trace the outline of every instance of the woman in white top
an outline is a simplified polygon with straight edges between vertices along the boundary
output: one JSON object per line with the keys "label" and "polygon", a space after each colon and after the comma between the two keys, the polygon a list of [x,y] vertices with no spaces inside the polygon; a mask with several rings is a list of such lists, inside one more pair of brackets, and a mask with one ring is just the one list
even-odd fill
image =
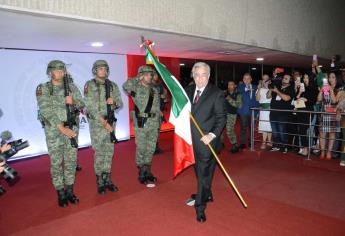
{"label": "woman in white top", "polygon": [[[261,149],[266,149],[266,145],[268,146],[272,146],[272,131],[270,122],[269,118],[270,114],[270,111],[260,111],[259,118],[259,133],[262,133],[262,138],[263,138],[262,142]],[[256,95],[256,99],[259,103],[261,109],[269,109],[271,100],[270,98],[267,98],[267,94],[269,90],[268,86],[270,82],[270,78],[267,74],[263,74],[262,81],[260,81]]]}

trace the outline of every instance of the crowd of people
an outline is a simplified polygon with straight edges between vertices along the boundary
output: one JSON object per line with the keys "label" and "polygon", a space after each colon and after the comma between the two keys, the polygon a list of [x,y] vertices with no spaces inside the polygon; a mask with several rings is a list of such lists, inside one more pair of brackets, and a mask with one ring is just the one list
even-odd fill
{"label": "crowd of people", "polygon": [[[228,88],[226,92],[227,122],[227,133],[231,146],[231,153],[238,152],[240,148],[245,148],[247,144],[247,130],[250,126],[250,119],[253,113],[256,121],[255,126],[260,134],[261,144],[259,149],[286,153],[290,151],[303,156],[313,153],[323,159],[341,158],[340,165],[345,166],[344,144],[345,134],[345,119],[343,113],[345,109],[345,70],[335,66],[335,61],[333,57],[331,66],[328,72],[324,73],[319,66],[317,59],[313,59],[311,72],[302,73],[296,70],[291,73],[285,72],[283,68],[275,68],[271,76],[267,74],[263,75],[257,86],[252,83],[252,76],[246,72],[238,85],[233,81],[228,81]],[[240,143],[237,142],[234,128],[237,114],[239,116],[240,130]],[[251,108],[256,108],[254,114]]]}

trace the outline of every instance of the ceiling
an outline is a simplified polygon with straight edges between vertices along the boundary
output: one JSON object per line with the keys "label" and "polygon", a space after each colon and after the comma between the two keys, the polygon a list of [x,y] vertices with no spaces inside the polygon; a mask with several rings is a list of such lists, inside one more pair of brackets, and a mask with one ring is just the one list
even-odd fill
{"label": "ceiling", "polygon": [[[311,64],[311,57],[288,53],[262,48],[222,41],[204,38],[137,28],[70,18],[37,14],[32,14],[4,9],[0,9],[0,26],[1,30],[0,41],[0,48],[9,49],[22,49],[77,52],[87,52],[108,53],[129,54],[140,55],[144,54],[143,50],[139,48],[140,38],[142,35],[146,38],[155,41],[155,49],[158,56],[208,60],[240,62],[246,63],[257,64],[256,57],[265,57],[264,64],[304,68],[309,68]],[[104,42],[104,46],[100,48],[91,47],[90,42],[99,41]],[[329,63],[321,59],[321,63]]]}

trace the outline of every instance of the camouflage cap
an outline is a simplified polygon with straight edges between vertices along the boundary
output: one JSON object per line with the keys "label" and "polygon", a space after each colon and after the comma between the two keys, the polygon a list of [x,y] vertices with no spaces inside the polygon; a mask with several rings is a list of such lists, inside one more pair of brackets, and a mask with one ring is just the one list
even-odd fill
{"label": "camouflage cap", "polygon": [[54,60],[50,61],[47,67],[47,71],[46,72],[48,76],[50,72],[54,70],[62,70],[66,72],[66,67],[64,62],[59,60]]}
{"label": "camouflage cap", "polygon": [[98,60],[94,62],[92,69],[92,72],[95,76],[97,72],[97,69],[101,67],[105,67],[107,70],[108,75],[109,73],[109,67],[108,63],[104,60]]}
{"label": "camouflage cap", "polygon": [[141,66],[140,66],[138,70],[138,76],[140,76],[144,74],[145,73],[154,73],[154,69],[153,71],[152,67],[145,65]]}

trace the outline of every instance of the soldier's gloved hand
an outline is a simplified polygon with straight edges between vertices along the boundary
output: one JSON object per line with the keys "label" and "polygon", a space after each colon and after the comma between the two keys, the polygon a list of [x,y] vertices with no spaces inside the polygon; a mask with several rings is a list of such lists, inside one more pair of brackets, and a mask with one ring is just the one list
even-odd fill
{"label": "soldier's gloved hand", "polygon": [[112,97],[109,97],[106,102],[107,104],[112,105],[114,104],[114,101]]}
{"label": "soldier's gloved hand", "polygon": [[71,105],[73,104],[73,100],[72,96],[66,96],[65,99],[65,103]]}
{"label": "soldier's gloved hand", "polygon": [[72,130],[63,126],[64,125],[60,124],[59,123],[58,128],[61,133],[69,138],[75,138],[77,136],[75,132]]}

